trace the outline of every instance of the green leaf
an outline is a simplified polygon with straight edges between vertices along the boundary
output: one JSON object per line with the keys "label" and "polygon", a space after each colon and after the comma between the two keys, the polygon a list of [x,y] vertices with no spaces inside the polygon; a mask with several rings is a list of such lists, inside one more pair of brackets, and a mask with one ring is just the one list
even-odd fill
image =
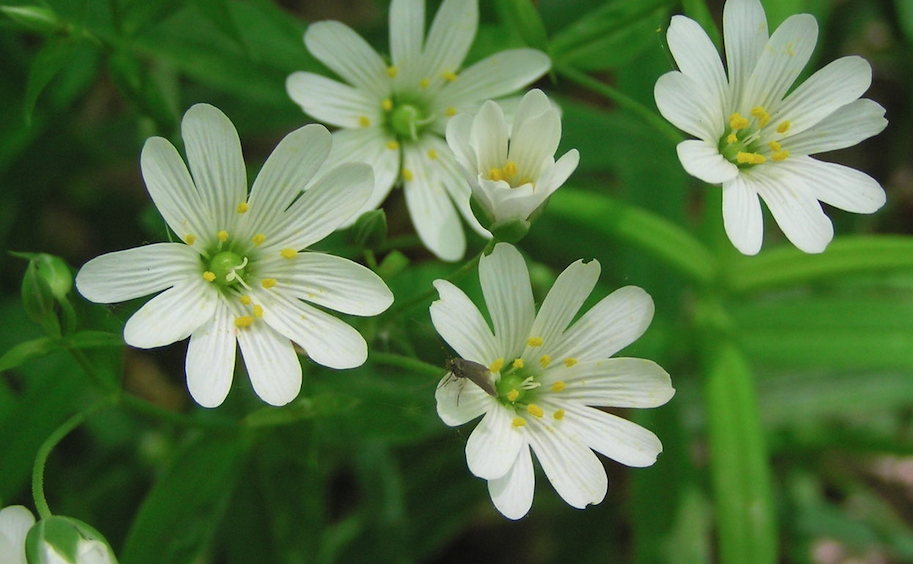
{"label": "green leaf", "polygon": [[739,256],[726,266],[725,283],[731,291],[737,293],[754,292],[767,289],[801,284],[826,279],[838,279],[857,273],[870,273],[913,268],[913,237],[895,235],[847,236],[836,238],[822,254],[809,255],[789,245],[765,251],[754,257]]}
{"label": "green leaf", "polygon": [[906,36],[909,43],[913,43],[913,0],[895,0],[895,5],[899,23],[901,28]]}
{"label": "green leaf", "polygon": [[272,427],[288,425],[302,420],[328,416],[347,411],[358,404],[358,400],[352,397],[331,393],[325,393],[308,398],[304,396],[285,406],[277,408],[273,407],[263,408],[253,412],[244,418],[244,424],[252,428],[261,427]]}
{"label": "green leaf", "polygon": [[518,30],[526,45],[544,52],[548,52],[548,38],[546,29],[541,17],[532,0],[499,0],[497,4],[502,21],[502,26]]}
{"label": "green leaf", "polygon": [[138,112],[152,119],[161,132],[170,132],[177,128],[177,116],[169,104],[163,91],[147,67],[136,58],[133,53],[125,50],[115,51],[109,58],[108,67],[112,78],[122,95],[133,103],[136,107]]}
{"label": "green leaf", "polygon": [[197,560],[214,534],[231,497],[241,471],[246,450],[245,443],[236,436],[200,435],[186,445],[158,481],[143,503],[129,533],[120,560],[122,564],[189,564]]}
{"label": "green leaf", "polygon": [[16,345],[9,350],[0,357],[0,372],[16,368],[32,359],[39,358],[62,349],[62,340],[50,337],[44,337],[23,342]]}
{"label": "green leaf", "polygon": [[132,0],[124,7],[122,15],[122,29],[129,36],[135,35],[153,27],[170,17],[186,5],[183,0]]}
{"label": "green leaf", "polygon": [[48,41],[35,56],[30,67],[23,107],[25,123],[31,125],[32,116],[37,99],[41,93],[54,77],[61,72],[74,56],[76,42],[69,39],[62,39],[56,38]]}
{"label": "green leaf", "polygon": [[240,46],[245,46],[243,38],[235,22],[228,4],[228,0],[193,0],[193,4],[201,14],[223,33],[237,42]]}

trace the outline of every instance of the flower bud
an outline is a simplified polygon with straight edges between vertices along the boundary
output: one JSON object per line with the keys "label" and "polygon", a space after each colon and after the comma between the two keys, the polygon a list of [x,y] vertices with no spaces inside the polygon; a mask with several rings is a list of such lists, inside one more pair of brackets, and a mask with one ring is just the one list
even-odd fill
{"label": "flower bud", "polygon": [[101,534],[90,526],[78,520],[69,517],[53,516],[41,521],[29,531],[26,541],[26,553],[30,564],[116,564],[117,561],[110,546]]}
{"label": "flower bud", "polygon": [[359,247],[374,251],[378,250],[382,246],[386,239],[387,233],[387,224],[385,212],[382,210],[373,210],[362,213],[358,218],[352,228],[352,236],[355,242]]}
{"label": "flower bud", "polygon": [[68,314],[71,309],[68,299],[68,295],[72,288],[73,282],[73,276],[65,261],[55,256],[44,254],[19,254],[15,255],[30,260],[24,276],[22,286],[22,299],[24,308],[31,319],[44,327],[47,333],[60,335],[60,320],[58,316],[58,306]]}

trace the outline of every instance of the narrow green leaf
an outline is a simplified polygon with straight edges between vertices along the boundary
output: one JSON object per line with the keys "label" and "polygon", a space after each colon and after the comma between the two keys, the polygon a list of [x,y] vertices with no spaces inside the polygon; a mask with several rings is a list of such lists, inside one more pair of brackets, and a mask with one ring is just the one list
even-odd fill
{"label": "narrow green leaf", "polygon": [[254,411],[244,418],[244,424],[250,427],[271,427],[289,425],[302,420],[328,416],[346,411],[358,404],[358,400],[352,397],[331,393],[325,393],[308,398],[304,397],[300,398],[289,404],[280,408],[270,407]]}
{"label": "narrow green leaf", "polygon": [[72,348],[79,349],[122,347],[124,346],[124,341],[122,335],[101,331],[82,331],[66,339],[66,345]]}
{"label": "narrow green leaf", "polygon": [[771,474],[760,422],[758,404],[749,367],[740,351],[730,343],[715,341],[708,359],[705,387],[705,394],[715,512],[719,541],[719,564],[773,564],[777,562],[777,535],[771,489]]}
{"label": "narrow green leaf", "polygon": [[43,337],[36,339],[23,342],[16,345],[9,350],[0,357],[0,372],[16,368],[33,359],[38,358],[62,349],[61,340],[48,337]]}
{"label": "narrow green leaf", "polygon": [[48,41],[35,56],[29,71],[24,102],[24,117],[26,124],[30,126],[35,105],[40,94],[55,76],[61,72],[75,54],[75,42],[71,40],[55,38]]}
{"label": "narrow green leaf", "polygon": [[236,24],[229,8],[228,0],[193,0],[193,4],[201,14],[222,32],[243,47],[245,46],[243,38]]}
{"label": "narrow green leaf", "polygon": [[111,77],[123,96],[131,101],[136,107],[139,112],[155,121],[159,130],[163,132],[170,132],[176,128],[177,117],[174,111],[168,103],[164,93],[147,67],[138,60],[131,51],[121,50],[112,54],[108,60]]}
{"label": "narrow green leaf", "polygon": [[185,6],[184,0],[132,0],[124,7],[121,18],[123,31],[129,36],[135,35],[155,26],[171,16]]}
{"label": "narrow green leaf", "polygon": [[186,445],[158,481],[143,503],[129,533],[120,560],[122,564],[188,564],[197,560],[214,534],[231,497],[242,468],[245,449],[244,442],[235,436],[200,435]]}
{"label": "narrow green leaf", "polygon": [[718,266],[715,257],[685,230],[646,210],[566,186],[552,197],[547,210],[549,214],[590,228],[608,237],[622,241],[650,254],[655,258],[674,268],[697,283],[708,284],[716,278]]}
{"label": "narrow green leaf", "polygon": [[543,51],[548,52],[548,38],[546,29],[541,17],[532,0],[498,0],[497,5],[503,20],[502,24],[506,27],[517,29],[526,44],[531,47]]}
{"label": "narrow green leaf", "polygon": [[729,289],[736,293],[754,292],[772,288],[802,284],[823,279],[835,279],[854,274],[880,272],[913,268],[913,237],[894,235],[848,236],[836,238],[823,253],[814,255],[807,254],[789,245],[763,251],[755,257],[740,256],[728,264],[725,280]]}

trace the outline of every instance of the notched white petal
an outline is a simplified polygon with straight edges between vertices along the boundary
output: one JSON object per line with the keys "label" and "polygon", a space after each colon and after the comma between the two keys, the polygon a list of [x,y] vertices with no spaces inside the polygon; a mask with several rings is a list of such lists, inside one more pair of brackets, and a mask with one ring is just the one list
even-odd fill
{"label": "notched white petal", "polygon": [[518,520],[527,514],[531,507],[534,495],[534,487],[535,479],[529,446],[524,445],[520,450],[514,463],[509,471],[502,477],[488,481],[489,494],[496,509],[509,519]]}
{"label": "notched white petal", "polygon": [[466,456],[468,467],[473,474],[484,479],[495,479],[504,476],[512,467],[519,451],[525,444],[523,427],[514,427],[511,423],[512,418],[509,411],[505,408],[498,406],[488,411],[469,437],[466,448]]}

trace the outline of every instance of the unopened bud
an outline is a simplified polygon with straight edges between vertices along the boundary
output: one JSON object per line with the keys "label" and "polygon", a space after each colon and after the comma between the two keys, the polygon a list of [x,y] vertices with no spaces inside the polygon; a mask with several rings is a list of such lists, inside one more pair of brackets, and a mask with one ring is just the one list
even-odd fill
{"label": "unopened bud", "polygon": [[378,250],[382,246],[386,239],[387,233],[387,224],[385,212],[382,210],[373,210],[362,213],[358,218],[352,228],[352,235],[355,243],[362,248],[374,251]]}
{"label": "unopened bud", "polygon": [[29,562],[35,564],[116,564],[117,561],[108,543],[98,531],[81,521],[69,517],[53,516],[42,520],[29,531],[26,541],[26,553]]}

